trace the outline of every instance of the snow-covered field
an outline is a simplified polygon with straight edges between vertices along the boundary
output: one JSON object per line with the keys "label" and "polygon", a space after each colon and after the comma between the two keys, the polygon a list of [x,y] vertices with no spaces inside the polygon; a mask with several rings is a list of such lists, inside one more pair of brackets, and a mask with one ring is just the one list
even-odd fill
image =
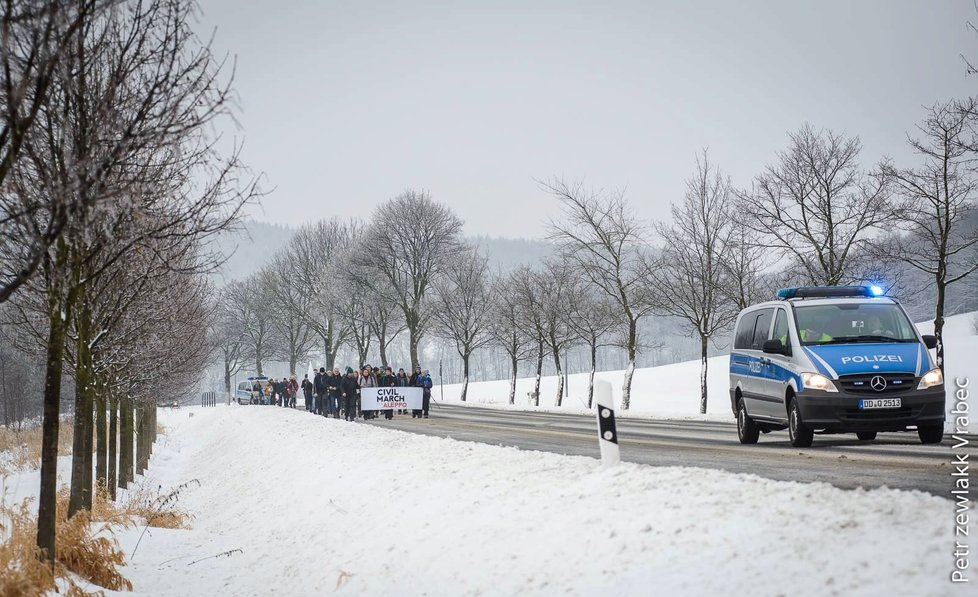
{"label": "snow-covered field", "polygon": [[[630,411],[618,414],[628,416],[675,418],[700,418],[733,420],[729,396],[729,356],[710,357],[708,368],[709,401],[706,415],[699,415],[699,389],[700,361],[696,360],[651,368],[637,369],[634,373]],[[534,377],[524,377],[517,380],[516,405],[508,406],[509,380],[501,380],[469,383],[467,402],[474,405],[531,410],[558,410],[555,406],[557,382],[556,376],[542,378],[541,387],[540,408],[529,406],[528,397],[534,386]],[[978,377],[978,339],[972,323],[976,312],[949,317],[945,323],[946,369],[949,382],[956,377]],[[586,412],[588,374],[569,375],[569,397],[565,397],[559,410],[570,412]],[[624,371],[597,372],[596,378],[610,381],[616,404],[620,404]],[[461,384],[444,385],[444,400],[457,402],[460,396]],[[917,324],[922,333],[933,333],[933,322]],[[441,399],[441,389],[436,386],[434,392],[435,400]]]}
{"label": "snow-covered field", "polygon": [[[952,503],[930,495],[892,490],[844,491],[822,484],[786,483],[710,470],[623,465],[607,470],[596,460],[446,440],[312,416],[300,410],[223,406],[161,411],[160,420],[169,430],[156,449],[148,476],[139,481],[165,490],[197,478],[201,484],[183,490],[179,505],[196,515],[192,530],[151,530],[124,571],[139,594],[166,595],[513,595],[656,594],[853,595],[947,595]],[[121,546],[131,555],[140,529],[122,533]]]}

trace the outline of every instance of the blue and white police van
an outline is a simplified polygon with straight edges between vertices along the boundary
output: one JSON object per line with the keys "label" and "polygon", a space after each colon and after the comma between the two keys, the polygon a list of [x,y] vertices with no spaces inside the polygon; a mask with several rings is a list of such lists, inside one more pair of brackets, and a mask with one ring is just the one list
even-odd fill
{"label": "blue and white police van", "polygon": [[249,376],[246,381],[242,381],[237,384],[235,391],[235,399],[237,403],[242,405],[255,404],[261,404],[261,390],[257,391],[254,390],[254,384],[257,382],[262,389],[269,378],[265,376]]}
{"label": "blue and white police van", "polygon": [[740,443],[755,444],[760,434],[787,428],[792,446],[805,447],[812,445],[814,433],[855,433],[860,440],[874,440],[878,432],[915,430],[924,445],[942,441],[945,416],[944,378],[927,351],[936,346],[935,336],[920,335],[897,300],[887,297],[876,286],[836,286],[781,289],[776,300],[745,308],[737,317],[730,359],[730,400],[736,418]]}

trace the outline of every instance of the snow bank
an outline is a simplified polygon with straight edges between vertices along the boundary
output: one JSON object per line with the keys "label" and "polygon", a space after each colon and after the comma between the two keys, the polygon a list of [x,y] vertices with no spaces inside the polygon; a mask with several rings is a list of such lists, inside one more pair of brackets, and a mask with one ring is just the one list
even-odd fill
{"label": "snow bank", "polygon": [[[699,387],[700,361],[696,360],[651,368],[637,369],[633,380],[631,406],[626,416],[646,416],[676,418],[700,418],[733,420],[728,392],[729,384],[729,355],[710,357],[708,367],[708,386],[709,398],[706,416],[699,415]],[[956,377],[978,376],[978,339],[972,323],[978,313],[968,313],[949,317],[945,323],[946,367],[949,382]],[[540,408],[529,407],[528,395],[534,388],[534,377],[518,378],[515,408],[529,410],[558,410],[570,412],[586,412],[588,374],[569,375],[569,397],[565,397],[559,410],[555,405],[557,384],[556,376],[543,377],[541,384]],[[508,408],[509,380],[469,383],[467,402],[475,405]],[[616,404],[620,404],[624,370],[597,373],[595,377],[609,381],[612,385]],[[444,400],[459,401],[461,384],[444,385]],[[922,333],[933,333],[933,322],[917,324]],[[434,392],[435,399],[441,399],[441,389],[436,385]]]}
{"label": "snow bank", "polygon": [[[159,413],[169,433],[154,454],[148,484],[170,488],[197,478],[201,486],[185,489],[179,503],[197,515],[193,530],[154,530],[146,536],[124,574],[134,581],[137,595],[316,595],[337,592],[348,595],[575,595],[579,594],[946,595],[953,504],[937,496],[893,490],[845,491],[823,484],[786,483],[710,470],[626,465],[604,470],[596,460],[440,439],[316,417],[301,411],[260,407],[220,407]],[[121,538],[129,555],[140,531],[132,530]],[[232,556],[210,557],[236,549]]]}

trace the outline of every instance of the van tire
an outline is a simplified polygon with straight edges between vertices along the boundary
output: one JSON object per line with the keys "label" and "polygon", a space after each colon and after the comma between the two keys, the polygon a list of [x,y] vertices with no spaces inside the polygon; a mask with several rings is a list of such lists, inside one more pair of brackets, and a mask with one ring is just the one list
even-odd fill
{"label": "van tire", "polygon": [[938,444],[943,440],[944,430],[943,424],[938,425],[918,426],[917,430],[919,439],[922,444]]}
{"label": "van tire", "polygon": [[758,441],[760,430],[758,426],[748,414],[743,400],[738,400],[737,423],[738,438],[741,444],[756,444]]}
{"label": "van tire", "polygon": [[875,440],[877,436],[877,432],[873,431],[866,431],[862,432],[858,432],[856,433],[858,440],[863,441],[870,441]]}
{"label": "van tire", "polygon": [[790,442],[793,447],[804,448],[810,447],[813,443],[814,431],[813,429],[805,425],[801,418],[800,411],[797,405],[797,400],[792,399],[788,407],[788,415],[789,423],[788,428],[789,432]]}

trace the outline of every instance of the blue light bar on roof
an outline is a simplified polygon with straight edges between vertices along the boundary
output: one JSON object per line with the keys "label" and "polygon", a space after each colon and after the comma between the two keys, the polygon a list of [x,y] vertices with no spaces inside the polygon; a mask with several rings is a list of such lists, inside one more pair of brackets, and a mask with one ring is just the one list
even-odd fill
{"label": "blue light bar on roof", "polygon": [[777,298],[784,300],[798,298],[821,298],[844,297],[878,297],[884,294],[882,289],[878,286],[819,286],[817,287],[805,287],[783,288],[777,291]]}

